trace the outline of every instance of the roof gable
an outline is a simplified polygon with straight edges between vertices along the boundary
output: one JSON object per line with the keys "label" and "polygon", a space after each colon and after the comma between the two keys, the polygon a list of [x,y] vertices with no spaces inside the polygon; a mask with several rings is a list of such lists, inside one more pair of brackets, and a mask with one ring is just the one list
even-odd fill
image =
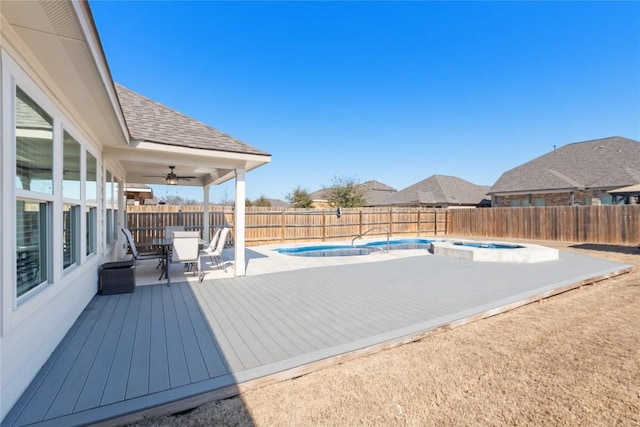
{"label": "roof gable", "polygon": [[[371,180],[360,184],[356,184],[355,187],[363,190],[363,197],[365,202],[365,206],[374,206],[380,204],[391,194],[392,194],[398,191],[396,189],[377,180]],[[331,188],[323,188],[309,194],[310,198],[317,201],[322,200],[328,200],[331,195]]]}
{"label": "roof gable", "polygon": [[613,188],[632,184],[640,181],[640,142],[621,137],[606,138],[569,144],[537,158],[504,173],[490,189],[490,193],[538,191],[549,190],[564,190],[590,188]]}
{"label": "roof gable", "polygon": [[433,175],[398,192],[389,196],[384,202],[385,205],[431,205],[435,204],[450,205],[476,205],[486,198],[486,193],[489,188],[488,186],[477,185],[457,177],[442,175]]}
{"label": "roof gable", "polygon": [[163,144],[209,150],[214,150],[248,154],[268,155],[268,154],[216,129],[128,89],[116,83],[115,86],[132,140],[153,142]]}

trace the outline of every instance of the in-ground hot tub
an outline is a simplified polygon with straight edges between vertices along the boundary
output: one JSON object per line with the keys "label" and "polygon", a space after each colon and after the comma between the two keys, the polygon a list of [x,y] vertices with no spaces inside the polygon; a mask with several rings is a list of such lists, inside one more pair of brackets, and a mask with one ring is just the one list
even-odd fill
{"label": "in-ground hot tub", "polygon": [[475,261],[488,262],[532,263],[556,260],[559,258],[559,251],[555,249],[533,244],[516,244],[500,242],[483,242],[464,240],[452,240],[450,241],[436,241],[432,242],[430,251],[435,255],[447,256],[450,257]]}

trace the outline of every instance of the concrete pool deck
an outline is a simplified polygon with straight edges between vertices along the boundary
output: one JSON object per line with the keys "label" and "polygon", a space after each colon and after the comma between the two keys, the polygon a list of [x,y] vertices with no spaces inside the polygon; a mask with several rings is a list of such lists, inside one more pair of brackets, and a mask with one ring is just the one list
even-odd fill
{"label": "concrete pool deck", "polygon": [[247,260],[254,273],[246,277],[206,278],[203,283],[180,281],[169,287],[163,284],[139,287],[135,293],[95,297],[51,358],[3,422],[2,426],[43,425],[75,425],[101,422],[107,425],[118,425],[137,420],[144,416],[177,412],[213,399],[228,397],[246,390],[297,376],[346,360],[416,340],[433,333],[506,311],[554,294],[630,271],[630,265],[562,250],[557,261],[529,264],[481,263],[426,254],[385,254],[388,258],[313,267],[300,267],[310,259],[295,257],[277,258],[271,269],[290,267],[287,271],[268,272],[263,248],[251,248],[255,256]]}

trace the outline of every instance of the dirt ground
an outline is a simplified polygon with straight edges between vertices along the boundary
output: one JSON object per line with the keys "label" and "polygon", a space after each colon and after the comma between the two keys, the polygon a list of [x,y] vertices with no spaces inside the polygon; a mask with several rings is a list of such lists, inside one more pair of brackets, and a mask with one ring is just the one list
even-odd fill
{"label": "dirt ground", "polygon": [[629,246],[550,244],[546,242],[534,242],[635,265],[632,272],[556,296],[399,347],[328,368],[291,380],[248,392],[238,397],[205,405],[185,414],[151,419],[139,426],[310,426],[395,425],[422,426],[501,425],[640,426],[640,250]]}

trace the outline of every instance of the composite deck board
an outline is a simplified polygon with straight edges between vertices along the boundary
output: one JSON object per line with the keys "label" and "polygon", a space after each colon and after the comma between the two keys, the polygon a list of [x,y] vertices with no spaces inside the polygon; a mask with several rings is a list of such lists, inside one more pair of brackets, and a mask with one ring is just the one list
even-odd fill
{"label": "composite deck board", "polygon": [[563,254],[558,262],[529,265],[494,265],[430,256],[407,258],[384,262],[327,267],[220,280],[206,280],[202,283],[142,286],[135,293],[95,297],[29,387],[4,420],[2,426],[86,424],[144,409],[289,369],[329,357],[398,339],[548,292],[553,289],[628,267],[618,263],[576,254]]}
{"label": "composite deck board", "polygon": [[307,328],[301,328],[294,314],[296,308],[292,307],[288,310],[281,305],[281,298],[276,295],[267,295],[262,301],[263,308],[262,313],[266,316],[270,316],[274,326],[280,330],[280,334],[290,341],[292,346],[297,348],[303,352],[309,352],[322,348],[322,343],[318,343],[318,335],[313,333]]}
{"label": "composite deck board", "polygon": [[258,355],[258,362],[261,364],[271,363],[282,358],[287,356],[286,352],[277,344],[267,332],[264,327],[264,323],[257,320],[255,312],[246,299],[239,299],[237,291],[226,288],[221,291],[228,294],[228,301],[231,301],[235,309],[235,313],[237,317],[234,323],[241,323],[245,329],[239,333],[244,333],[244,330],[252,331],[249,345],[252,346],[254,353]]}
{"label": "composite deck board", "polygon": [[[124,378],[127,382],[125,396],[125,400],[145,395],[149,393],[149,369],[151,345],[149,337],[150,337],[152,313],[151,303],[153,288],[149,286],[146,286],[137,288],[136,293],[141,294],[141,302],[139,308],[139,313],[135,327],[135,339],[131,359],[129,376]],[[113,381],[121,381],[119,378]]]}
{"label": "composite deck board", "polygon": [[299,328],[291,325],[284,310],[277,303],[277,296],[271,294],[262,299],[257,296],[246,287],[237,287],[237,293],[245,298],[252,306],[262,319],[267,317],[271,319],[268,333],[279,342],[282,347],[286,350],[289,356],[306,353],[316,349],[303,335],[299,333]]}
{"label": "composite deck board", "polygon": [[58,391],[46,415],[49,419],[72,413],[73,409],[87,377],[90,371],[101,344],[117,306],[116,297],[108,302],[98,319],[96,325],[87,338],[73,365]]}
{"label": "composite deck board", "polygon": [[233,329],[231,322],[228,321],[228,317],[223,308],[225,306],[223,302],[213,297],[206,287],[197,287],[196,294],[201,302],[203,310],[219,346],[221,353],[225,359],[230,370],[242,369],[244,360],[249,356],[254,360],[255,359],[246,346],[243,340],[239,338]]}
{"label": "composite deck board", "polygon": [[176,312],[176,302],[173,297],[173,292],[174,288],[164,286],[160,287],[163,292],[163,310],[165,323],[164,330],[166,343],[173,337],[171,344],[166,346],[167,357],[169,377],[169,386],[164,389],[179,387],[189,383],[189,373],[186,360]]}
{"label": "composite deck board", "polygon": [[217,294],[224,302],[226,306],[223,310],[228,314],[222,326],[228,332],[228,337],[233,337],[232,342],[237,343],[241,342],[240,350],[246,350],[240,354],[243,369],[246,369],[272,362],[275,359],[265,351],[265,348],[259,340],[259,331],[255,329],[250,328],[246,319],[247,315],[243,307],[236,302],[232,295],[234,291],[231,284],[225,282],[225,285],[220,287]]}
{"label": "composite deck board", "polygon": [[131,299],[124,297],[113,298],[116,303],[116,307],[112,315],[102,341],[86,378],[74,407],[72,411],[74,412],[96,407],[100,404],[109,374],[109,369],[112,365],[114,354],[113,349],[116,348],[122,331],[128,304],[125,303]]}
{"label": "composite deck board", "polygon": [[148,392],[153,393],[168,389],[170,386],[169,369],[170,371],[166,336],[165,307],[163,299],[164,287],[152,286],[151,311],[151,326],[149,338],[150,343],[149,358],[149,371],[154,374],[149,376],[149,381]]}
{"label": "composite deck board", "polygon": [[180,286],[179,288],[185,303],[194,332],[194,336],[198,343],[203,360],[209,376],[209,378],[214,378],[228,374],[229,370],[224,359],[221,354],[219,347],[211,330],[204,317],[200,307],[189,287],[185,286]]}
{"label": "composite deck board", "polygon": [[72,328],[37,375],[21,398],[12,409],[19,425],[25,425],[40,421],[44,418],[62,383],[67,376],[86,339],[89,335],[107,301],[101,301],[94,310],[84,310],[80,318],[80,322],[76,322],[77,327]]}
{"label": "composite deck board", "polygon": [[185,360],[188,374],[188,382],[190,383],[202,381],[209,378],[209,374],[204,359],[202,352],[195,334],[194,328],[190,316],[190,310],[187,308],[186,303],[181,292],[180,287],[172,287],[172,291],[178,327],[182,345],[181,349]]}
{"label": "composite deck board", "polygon": [[109,369],[109,374],[101,398],[100,405],[105,405],[119,401],[124,400],[126,393],[128,380],[131,366],[136,335],[136,325],[139,319],[142,291],[137,291],[131,297],[126,305],[127,309],[124,319],[123,325],[117,345],[116,345],[112,364]]}
{"label": "composite deck board", "polygon": [[304,350],[300,347],[295,339],[295,334],[292,338],[285,333],[287,329],[286,325],[280,321],[279,317],[269,308],[273,304],[268,304],[268,300],[257,298],[247,287],[238,287],[234,293],[236,299],[239,299],[248,309],[254,322],[260,325],[264,332],[265,336],[271,340],[270,351],[277,359],[280,359],[304,353]]}

